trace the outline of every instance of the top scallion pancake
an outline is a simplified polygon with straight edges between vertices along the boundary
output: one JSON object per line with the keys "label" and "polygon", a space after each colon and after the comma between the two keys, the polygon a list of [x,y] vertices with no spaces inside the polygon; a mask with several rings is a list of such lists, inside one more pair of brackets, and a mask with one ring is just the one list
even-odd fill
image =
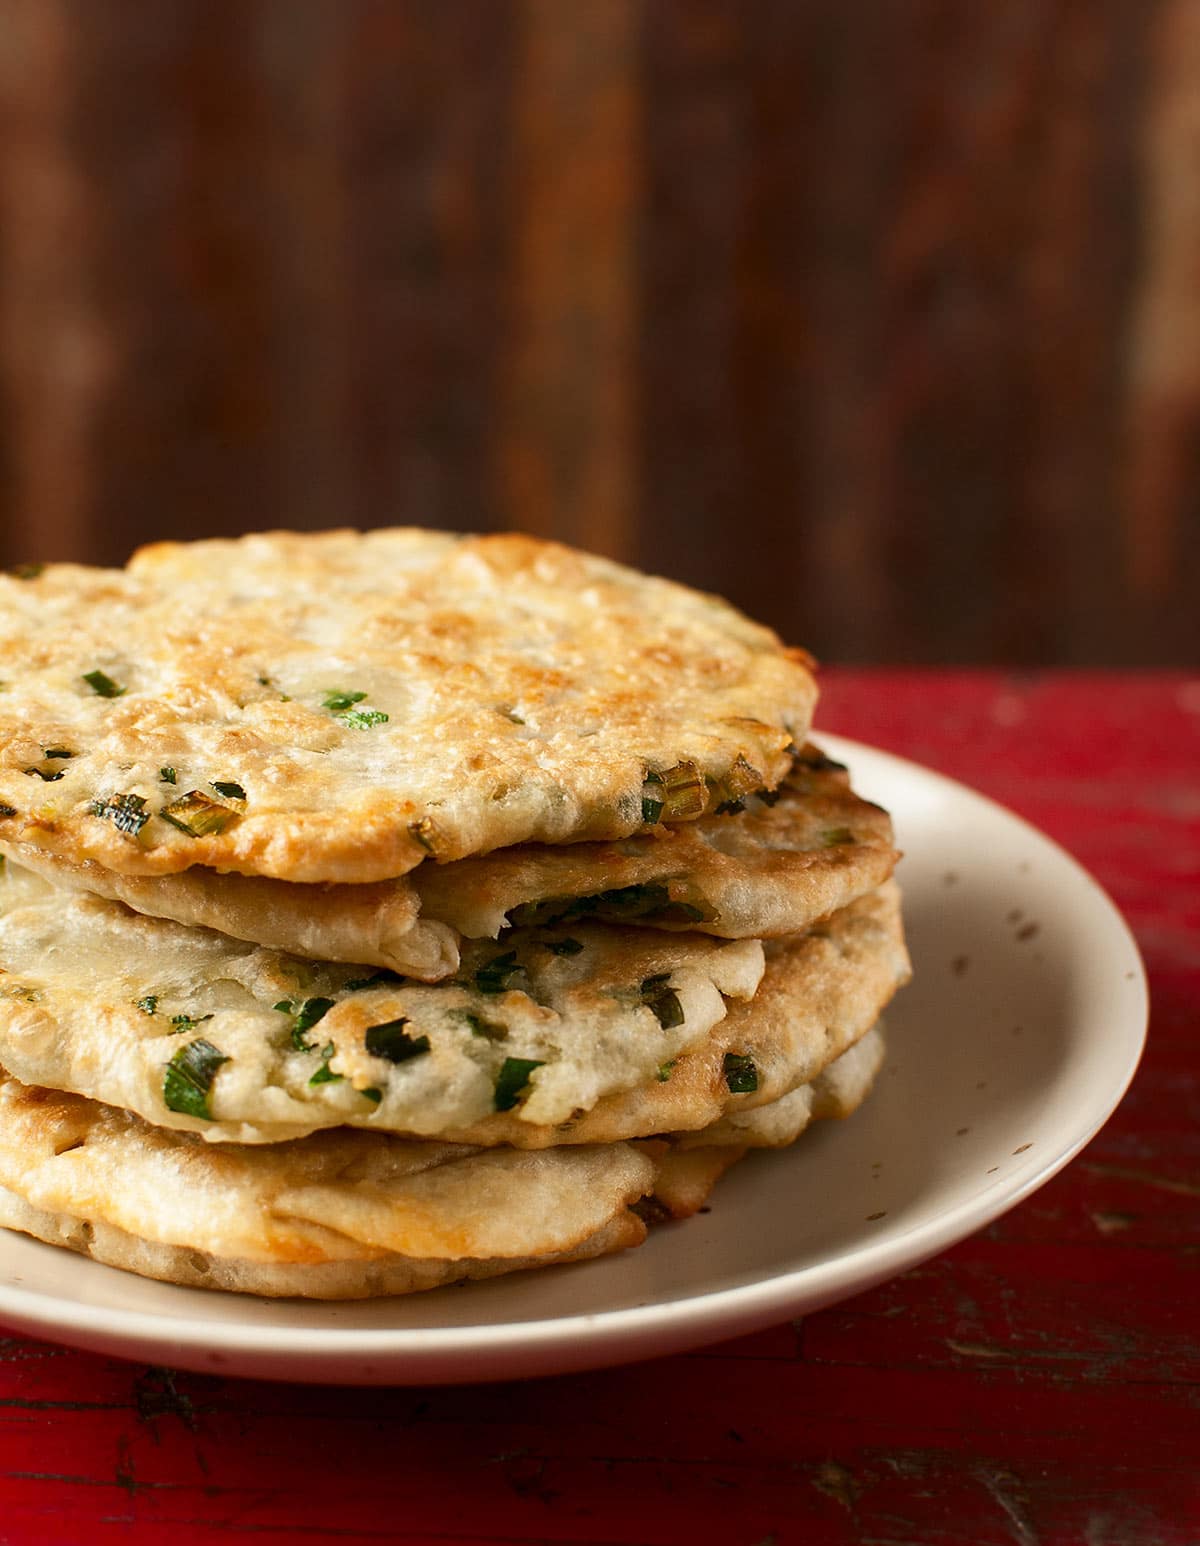
{"label": "top scallion pancake", "polygon": [[399,529],[372,533],[278,534],[145,548],[123,572],[57,565],[0,577],[0,827],[8,839],[130,875],[171,874],[196,865],[305,883],[367,883],[400,876],[430,856],[447,861],[519,843],[607,840],[694,818],[779,783],[808,728],[816,692],[806,658],[720,600],[566,548],[519,535],[470,538]]}

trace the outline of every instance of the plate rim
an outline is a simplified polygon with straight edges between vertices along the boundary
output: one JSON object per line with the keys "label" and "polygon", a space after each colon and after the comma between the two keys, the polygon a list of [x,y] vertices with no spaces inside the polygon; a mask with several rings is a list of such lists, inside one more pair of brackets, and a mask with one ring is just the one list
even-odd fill
{"label": "plate rim", "polygon": [[[1149,1017],[1149,990],[1144,962],[1130,926],[1106,890],[1076,857],[1019,813],[957,779],[898,754],[833,732],[816,732],[820,743],[846,761],[866,754],[908,778],[917,777],[1019,825],[1083,883],[1091,904],[1122,936],[1134,974],[1135,1004],[1127,1011],[1129,1044],[1119,1076],[1056,1153],[1036,1159],[944,1212],[873,1242],[866,1240],[828,1259],[738,1283],[642,1304],[520,1321],[464,1326],[296,1328],[220,1322],[119,1307],[99,1307],[17,1284],[0,1284],[0,1321],[51,1339],[136,1358],[168,1351],[179,1365],[232,1376],[241,1372],[213,1350],[258,1360],[249,1377],[393,1384],[508,1378],[527,1364],[529,1374],[561,1373],[685,1350],[731,1334],[743,1334],[865,1291],[933,1257],[1010,1211],[1069,1164],[1108,1121],[1130,1087],[1145,1049]],[[453,1371],[448,1365],[480,1353],[491,1354],[499,1372]],[[384,1370],[347,1371],[352,1359],[387,1361]],[[658,1339],[652,1352],[630,1347],[652,1334]]]}

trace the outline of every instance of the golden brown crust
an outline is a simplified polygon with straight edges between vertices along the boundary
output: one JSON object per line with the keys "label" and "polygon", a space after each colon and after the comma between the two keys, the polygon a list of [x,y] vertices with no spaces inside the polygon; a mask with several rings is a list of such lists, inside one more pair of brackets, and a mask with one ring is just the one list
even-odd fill
{"label": "golden brown crust", "polygon": [[[806,734],[816,693],[806,658],[717,599],[551,544],[520,536],[465,538],[402,529],[375,533],[275,534],[142,550],[124,572],[52,565],[32,580],[0,576],[0,638],[7,689],[0,697],[0,821],[8,838],[129,875],[167,874],[198,865],[301,882],[373,882],[402,875],[432,853],[444,861],[517,843],[612,839],[642,830],[646,771],[689,767],[687,792],[664,815],[691,820],[747,784],[773,788],[788,769],[787,745]],[[216,805],[216,829],[189,836],[160,813],[194,791]],[[214,790],[217,783],[244,790],[245,800]]]}
{"label": "golden brown crust", "polygon": [[794,935],[883,884],[898,861],[889,814],[853,793],[846,770],[809,744],[770,799],[749,795],[745,809],[614,842],[520,846],[446,865],[424,864],[409,875],[424,917],[445,922],[467,937],[495,937],[507,923],[571,923],[580,916],[735,938]]}
{"label": "golden brown crust", "polygon": [[771,802],[751,796],[745,809],[610,843],[581,843],[557,847],[531,844],[442,865],[427,861],[404,877],[364,885],[308,885],[194,868],[175,875],[130,876],[0,837],[0,852],[57,884],[117,900],[148,916],[166,918],[309,958],[381,966],[427,982],[451,976],[459,966],[459,939],[496,937],[511,920],[595,918],[728,938],[761,938],[797,933],[883,883],[897,859],[887,812],[853,794],[845,770],[807,746]]}

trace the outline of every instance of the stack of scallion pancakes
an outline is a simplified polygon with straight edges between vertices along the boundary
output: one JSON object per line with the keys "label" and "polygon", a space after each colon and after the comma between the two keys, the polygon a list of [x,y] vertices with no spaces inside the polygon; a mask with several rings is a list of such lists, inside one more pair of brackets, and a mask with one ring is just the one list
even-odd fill
{"label": "stack of scallion pancakes", "polygon": [[402,530],[265,536],[145,548],[121,571],[30,565],[0,578],[0,1223],[122,1268],[184,1285],[329,1298],[393,1294],[636,1246],[650,1225],[696,1211],[723,1170],[753,1147],[789,1145],[814,1117],[848,1115],[867,1094],[884,1055],[879,1013],[909,974],[892,871],[897,857],[887,814],[852,794],[845,771],[807,741],[816,692],[808,659],[719,600],[553,544],[516,536],[472,538]]}

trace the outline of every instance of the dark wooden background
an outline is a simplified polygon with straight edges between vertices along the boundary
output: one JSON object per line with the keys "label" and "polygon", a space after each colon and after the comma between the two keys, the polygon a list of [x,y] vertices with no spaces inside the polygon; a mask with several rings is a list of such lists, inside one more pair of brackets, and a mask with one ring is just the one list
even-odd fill
{"label": "dark wooden background", "polygon": [[119,561],[137,541],[277,525],[416,523],[550,533],[722,591],[826,657],[847,660],[1144,663],[1200,661],[1200,2],[1192,0],[309,0],[0,0],[0,560],[67,556]]}

